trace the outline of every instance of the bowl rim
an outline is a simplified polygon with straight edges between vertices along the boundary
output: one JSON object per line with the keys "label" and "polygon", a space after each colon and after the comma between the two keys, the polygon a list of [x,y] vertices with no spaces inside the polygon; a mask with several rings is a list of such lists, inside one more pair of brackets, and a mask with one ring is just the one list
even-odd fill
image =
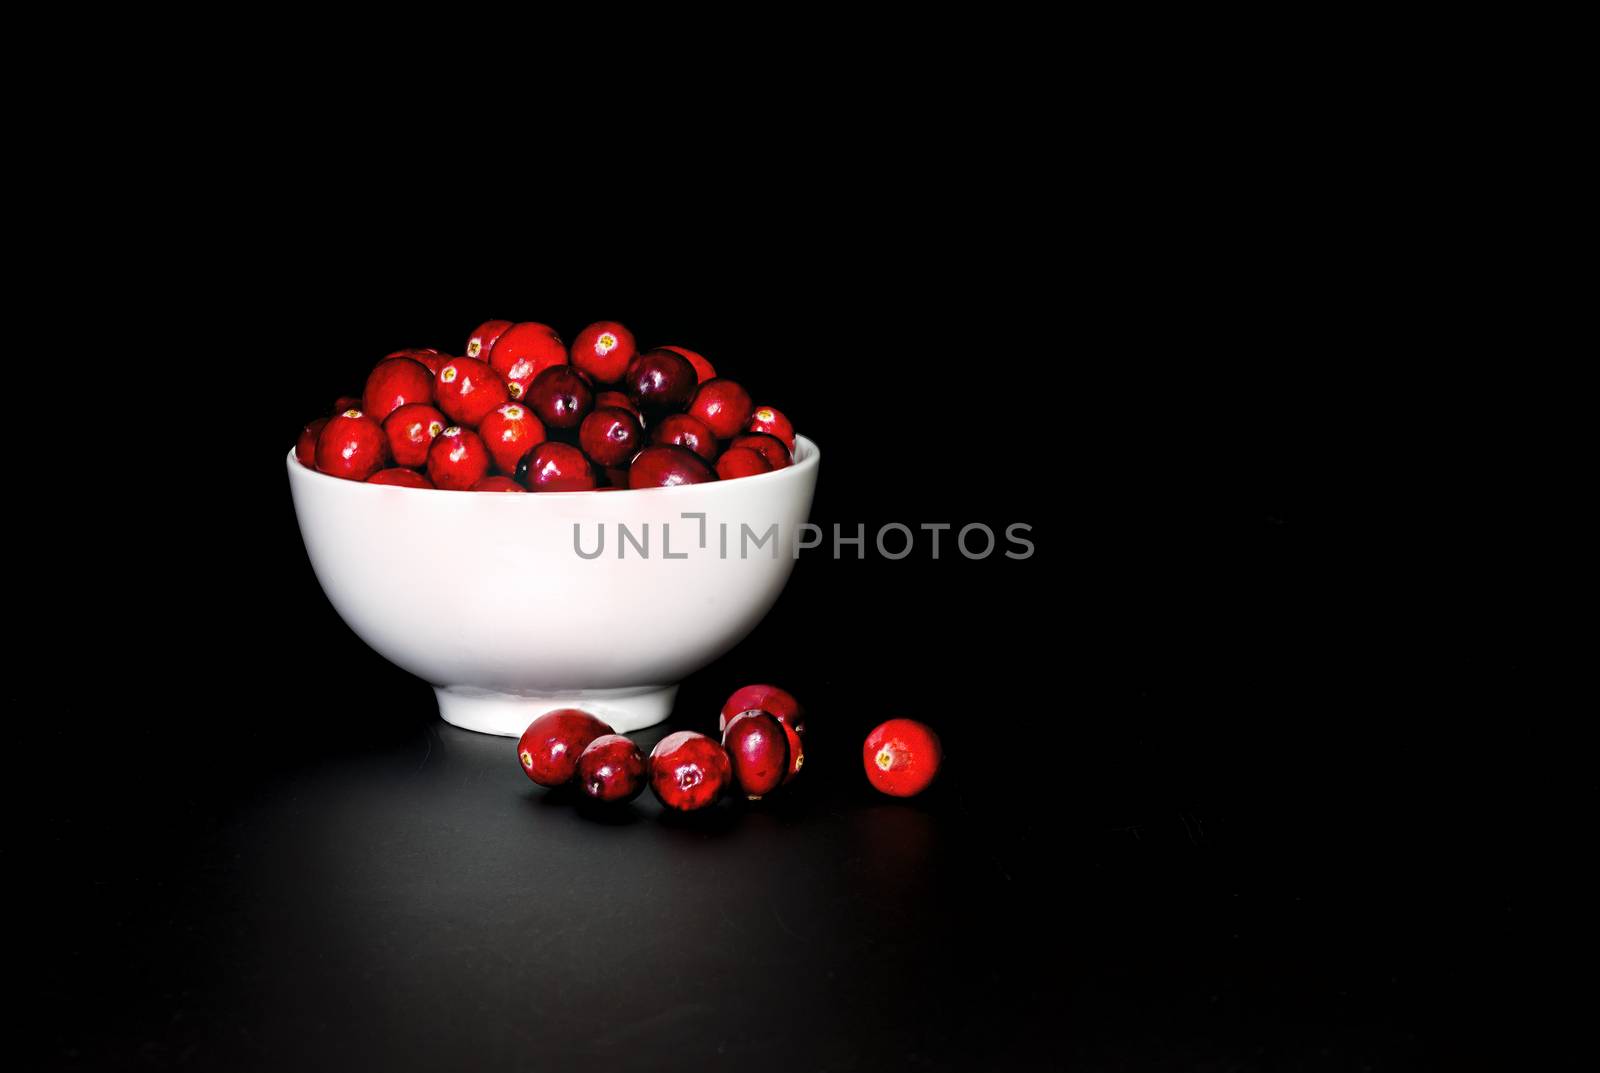
{"label": "bowl rim", "polygon": [[[655,495],[681,493],[694,489],[705,489],[724,484],[735,484],[746,481],[795,479],[799,473],[817,468],[820,458],[820,449],[814,441],[802,435],[797,435],[793,464],[782,469],[729,480],[718,480],[693,484],[635,489],[616,489],[627,495]],[[327,474],[301,464],[296,456],[296,448],[290,447],[287,459],[291,474],[299,470],[300,476],[339,485],[422,494],[460,495],[455,489],[417,488],[393,485],[373,485],[366,481],[355,481]],[[597,490],[528,493],[530,499],[543,500],[559,497],[582,497],[595,495]],[[518,500],[517,494],[485,493],[500,499]]]}

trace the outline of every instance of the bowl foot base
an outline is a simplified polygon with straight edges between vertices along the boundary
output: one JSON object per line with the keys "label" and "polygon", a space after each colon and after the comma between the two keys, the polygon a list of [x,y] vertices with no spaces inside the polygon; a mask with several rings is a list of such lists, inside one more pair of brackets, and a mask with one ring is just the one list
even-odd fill
{"label": "bowl foot base", "polygon": [[445,721],[467,730],[518,738],[531,722],[540,715],[559,708],[580,708],[607,722],[619,733],[627,733],[662,722],[670,714],[678,686],[632,689],[576,691],[568,694],[524,696],[461,686],[435,687],[440,714]]}

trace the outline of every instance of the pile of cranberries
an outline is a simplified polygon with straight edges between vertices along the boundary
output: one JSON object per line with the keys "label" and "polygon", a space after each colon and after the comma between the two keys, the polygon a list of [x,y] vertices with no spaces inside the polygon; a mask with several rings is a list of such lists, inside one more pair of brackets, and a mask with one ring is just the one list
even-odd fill
{"label": "pile of cranberries", "polygon": [[[723,795],[736,792],[756,801],[797,777],[804,763],[805,712],[793,695],[775,686],[762,684],[738,689],[723,706],[719,721],[721,741],[694,731],[676,731],[661,740],[647,758],[633,742],[590,713],[571,708],[548,712],[533,721],[518,741],[518,757],[524,773],[539,786],[558,787],[575,782],[587,797],[601,803],[626,803],[639,796],[647,784],[664,807],[685,813],[713,806]],[[887,795],[908,797],[925,790],[939,770],[943,755],[937,735],[925,725],[911,719],[893,719],[876,727],[866,740],[863,756],[869,783]]]}
{"label": "pile of cranberries", "polygon": [[409,487],[502,492],[556,492],[661,487],[751,476],[792,465],[795,440],[793,425],[777,408],[756,405],[740,383],[721,377],[702,355],[674,345],[639,351],[632,333],[619,323],[604,321],[589,325],[575,336],[570,350],[554,330],[540,323],[490,320],[467,339],[464,357],[452,357],[427,348],[392,352],[372,369],[361,398],[339,398],[333,416],[307,423],[295,444],[298,461],[323,473],[352,480]]}

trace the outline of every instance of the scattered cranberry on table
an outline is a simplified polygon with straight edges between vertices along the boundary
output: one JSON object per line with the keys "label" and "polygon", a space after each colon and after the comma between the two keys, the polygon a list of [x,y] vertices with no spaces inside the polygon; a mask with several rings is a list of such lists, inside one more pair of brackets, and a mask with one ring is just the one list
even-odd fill
{"label": "scattered cranberry on table", "polygon": [[438,489],[468,491],[487,475],[491,461],[487,447],[476,432],[455,425],[442,431],[429,448],[427,467],[428,476]]}
{"label": "scattered cranberry on table", "polygon": [[686,358],[672,351],[659,348],[636,355],[625,371],[623,388],[645,420],[652,421],[669,413],[683,412],[692,400],[698,381],[694,368]]}
{"label": "scattered cranberry on table", "polygon": [[309,468],[316,468],[316,447],[321,430],[328,422],[330,418],[317,418],[305,425],[297,440],[295,449],[297,460],[303,465]]}
{"label": "scattered cranberry on table", "polygon": [[487,414],[510,400],[506,385],[488,364],[474,359],[455,358],[440,368],[435,384],[436,404],[455,424],[474,429]]}
{"label": "scattered cranberry on table", "polygon": [[687,412],[705,423],[719,439],[728,440],[747,429],[753,410],[753,404],[750,396],[741,385],[731,380],[720,378],[701,383],[692,400]]}
{"label": "scattered cranberry on table", "polygon": [[482,360],[486,360],[494,345],[503,334],[514,325],[512,321],[502,319],[485,321],[469,336],[463,352],[465,357]]}
{"label": "scattered cranberry on table", "polygon": [[387,462],[387,442],[380,424],[354,407],[329,419],[318,435],[315,457],[317,469],[324,473],[347,479],[363,481]]}
{"label": "scattered cranberry on table", "polygon": [[694,731],[679,731],[665,737],[654,748],[649,759],[650,784],[654,794],[665,807],[678,811],[693,811],[712,805],[733,781],[732,767],[726,750],[715,740]]}
{"label": "scattered cranberry on table", "polygon": [[805,731],[805,714],[803,706],[792,694],[776,686],[768,684],[752,684],[740,688],[731,695],[722,707],[719,722],[719,730],[725,730],[730,720],[739,714],[751,710],[763,710],[803,735]]}
{"label": "scattered cranberry on table", "polygon": [[728,449],[748,448],[760,453],[774,470],[785,468],[792,465],[792,457],[789,450],[780,439],[767,433],[753,432],[739,435],[729,442]]}
{"label": "scattered cranberry on table", "polygon": [[792,455],[795,446],[795,432],[792,424],[787,417],[773,407],[764,406],[753,409],[745,431],[755,433],[764,433],[772,435],[781,440]]}
{"label": "scattered cranberry on table", "polygon": [[500,335],[489,352],[488,362],[499,376],[504,377],[510,398],[521,398],[532,381],[539,373],[552,366],[567,364],[567,351],[558,334],[549,326],[535,322],[524,322],[513,325]]}
{"label": "scattered cranberry on table", "polygon": [[518,756],[524,771],[532,781],[547,787],[561,786],[572,780],[577,771],[581,754],[596,738],[615,733],[611,727],[591,714],[578,709],[568,708],[552,711],[540,716],[531,723],[518,740]]}
{"label": "scattered cranberry on table", "polygon": [[790,753],[789,740],[781,723],[771,714],[756,709],[736,715],[723,730],[723,745],[729,756],[732,772],[739,787],[750,800],[758,800],[785,782],[790,774]]}
{"label": "scattered cranberry on table", "polygon": [[415,470],[403,467],[393,467],[380,470],[367,478],[366,483],[405,487],[431,489],[437,487],[427,477]]}
{"label": "scattered cranberry on table", "polygon": [[697,352],[679,346],[665,346],[658,348],[676,353],[688,360],[696,373],[698,382],[704,382],[717,378],[717,373],[711,363]]}
{"label": "scattered cranberry on table", "polygon": [[938,735],[925,724],[907,718],[897,718],[882,723],[867,736],[863,748],[863,762],[868,780],[876,789],[891,796],[906,797],[914,796],[927,788],[939,771],[942,761],[942,746]]}
{"label": "scattered cranberry on table", "polygon": [[648,781],[648,766],[644,755],[630,739],[620,734],[607,734],[596,738],[581,752],[578,763],[577,777],[580,787],[589,798],[604,803],[619,803],[633,800],[642,792]]}
{"label": "scattered cranberry on table", "polygon": [[538,418],[522,403],[511,402],[497,408],[485,416],[477,430],[488,450],[495,467],[503,474],[513,474],[520,460],[547,438],[546,430]]}
{"label": "scattered cranberry on table", "polygon": [[382,423],[391,456],[398,466],[420,468],[426,465],[428,450],[432,442],[450,423],[446,415],[431,405],[416,403],[399,407]]}
{"label": "scattered cranberry on table", "polygon": [[718,458],[715,466],[719,479],[728,480],[771,472],[773,468],[763,455],[750,447],[731,447]]}
{"label": "scattered cranberry on table", "polygon": [[501,475],[491,475],[480,480],[469,490],[477,492],[506,492],[527,494],[529,490],[511,478]]}
{"label": "scattered cranberry on table", "polygon": [[574,338],[571,348],[571,363],[588,373],[599,383],[612,384],[621,380],[628,365],[637,352],[635,337],[627,328],[617,322],[599,321],[586,327]]}
{"label": "scattered cranberry on table", "polygon": [[716,480],[716,474],[699,455],[683,447],[672,445],[653,445],[642,450],[636,455],[628,469],[629,487],[633,489],[679,486]]}
{"label": "scattered cranberry on table", "polygon": [[530,490],[537,493],[587,491],[595,489],[598,484],[593,465],[581,450],[568,444],[554,441],[547,441],[534,448],[530,456],[525,481]]}
{"label": "scattered cranberry on table", "polygon": [[717,437],[703,421],[688,414],[670,414],[659,421],[652,430],[652,442],[659,445],[675,445],[689,449],[708,462],[714,461],[718,452]]}
{"label": "scattered cranberry on table", "polygon": [[422,364],[407,358],[391,358],[380,362],[369,375],[364,391],[362,409],[380,423],[397,409],[408,404],[431,404],[434,396],[434,375]]}
{"label": "scattered cranberry on table", "polygon": [[530,383],[524,393],[524,398],[535,414],[549,429],[576,429],[594,407],[593,392],[581,373],[570,366],[558,365],[544,369]]}
{"label": "scattered cranberry on table", "polygon": [[[609,406],[597,408],[582,420],[579,433],[579,442],[585,454],[598,465],[607,468],[608,479],[615,483],[612,474],[613,468],[626,466],[644,444],[644,434],[635,414],[630,409]],[[627,482],[625,476],[621,483],[625,487]]]}

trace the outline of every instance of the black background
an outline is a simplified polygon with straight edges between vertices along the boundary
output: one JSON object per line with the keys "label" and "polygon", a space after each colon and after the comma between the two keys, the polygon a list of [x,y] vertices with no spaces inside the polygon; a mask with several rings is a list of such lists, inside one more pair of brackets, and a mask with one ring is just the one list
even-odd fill
{"label": "black background", "polygon": [[[1449,707],[1414,685],[1443,644],[1419,626],[1415,543],[1384,493],[1344,498],[1380,449],[1348,403],[1356,367],[1345,333],[1359,294],[1318,258],[1330,221],[1272,214],[1256,227],[1130,186],[1070,203],[1060,191],[831,178],[770,199],[723,200],[741,180],[706,176],[700,199],[638,201],[628,186],[589,204],[420,219],[392,187],[410,172],[309,197],[256,201],[190,238],[163,332],[140,345],[161,370],[156,405],[135,424],[165,428],[147,472],[118,471],[132,514],[88,534],[118,555],[86,606],[50,606],[44,628],[95,642],[41,652],[15,699],[58,713],[30,728],[29,752],[53,789],[31,834],[47,862],[38,919],[54,954],[38,974],[39,1039],[53,1068],[129,1068],[1412,1069],[1483,1052],[1482,1030],[1455,1024],[1448,995],[1464,919],[1482,951],[1511,905],[1492,875],[1446,881],[1463,858]],[[684,684],[671,727],[713,729],[719,702],[740,683],[773,680],[799,694],[813,714],[805,777],[780,798],[687,821],[664,816],[648,796],[623,816],[597,816],[526,782],[509,746],[438,722],[430,690],[364,649],[322,598],[300,544],[282,466],[297,431],[395,347],[459,348],[488,317],[545,320],[568,338],[594,318],[622,319],[644,343],[689,345],[786,413],[824,452],[813,522],[1031,524],[1032,559],[929,557],[926,542],[905,562],[804,557],[778,606],[750,639]],[[859,740],[877,721],[907,714],[936,726],[950,754],[942,783],[910,803],[876,798],[860,773]]]}

